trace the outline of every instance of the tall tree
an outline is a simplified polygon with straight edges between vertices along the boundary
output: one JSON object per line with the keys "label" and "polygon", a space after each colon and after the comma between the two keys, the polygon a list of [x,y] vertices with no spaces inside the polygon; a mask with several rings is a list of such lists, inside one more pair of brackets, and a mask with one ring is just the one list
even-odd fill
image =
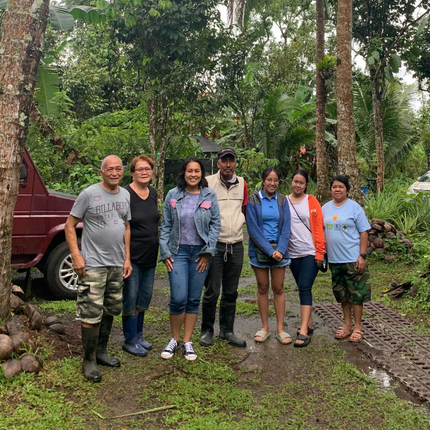
{"label": "tall tree", "polygon": [[97,5],[105,10],[115,35],[127,50],[134,67],[140,70],[141,86],[148,109],[149,117],[150,145],[152,154],[155,159],[155,173],[159,198],[163,200],[164,165],[169,137],[169,132],[177,103],[184,98],[191,102],[201,93],[201,89],[195,86],[196,76],[211,70],[214,65],[214,55],[218,49],[217,29],[220,24],[220,18],[216,0],[179,0],[175,1],[165,0],[142,0],[131,2],[127,0],[115,0],[109,3],[103,0],[98,0]]}
{"label": "tall tree", "polygon": [[385,140],[384,135],[382,101],[386,90],[386,82],[393,79],[393,74],[398,72],[402,64],[401,57],[405,56],[414,68],[414,59],[423,58],[423,49],[416,37],[417,33],[424,34],[424,29],[427,24],[430,12],[429,5],[429,0],[381,0],[377,1],[361,0],[354,0],[354,20],[353,37],[360,45],[360,52],[366,60],[370,75],[372,90],[373,119],[377,164],[377,191],[382,191],[384,187],[385,164],[384,151]]}
{"label": "tall tree", "polygon": [[317,62],[316,73],[316,163],[317,185],[317,197],[320,202],[328,200],[330,195],[328,187],[328,177],[326,157],[325,138],[325,129],[326,125],[325,116],[326,91],[325,86],[325,81],[323,75],[323,70],[321,66],[324,60],[324,46],[325,28],[324,5],[324,0],[316,0],[316,58]]}
{"label": "tall tree", "polygon": [[339,0],[338,5],[337,30],[337,78],[336,82],[337,108],[337,131],[338,153],[338,161],[339,173],[350,177],[351,190],[350,195],[354,200],[359,201],[361,196],[358,172],[358,166],[356,150],[353,105],[352,64],[351,56],[352,34],[352,0]]}
{"label": "tall tree", "polygon": [[11,240],[14,208],[18,194],[19,180],[19,174],[32,104],[37,71],[41,55],[41,47],[48,18],[49,0],[9,0],[8,5],[1,24],[0,43],[0,249],[2,250],[0,258],[0,319],[8,316],[10,305],[9,301],[11,278],[10,272],[11,250]]}

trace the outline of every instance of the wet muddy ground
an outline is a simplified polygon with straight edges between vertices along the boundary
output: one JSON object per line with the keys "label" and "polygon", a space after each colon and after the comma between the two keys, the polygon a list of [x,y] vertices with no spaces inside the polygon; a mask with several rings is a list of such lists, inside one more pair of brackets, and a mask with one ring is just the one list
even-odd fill
{"label": "wet muddy ground", "polygon": [[[240,302],[245,304],[236,318],[235,332],[247,341],[247,347],[242,349],[227,347],[224,342],[217,341],[214,348],[205,349],[198,345],[198,328],[194,340],[199,360],[193,364],[185,361],[179,352],[172,360],[164,361],[158,356],[169,339],[168,308],[169,295],[168,280],[162,279],[156,280],[151,308],[146,317],[145,336],[155,347],[146,358],[135,358],[121,351],[123,339],[119,317],[115,321],[110,344],[113,353],[122,360],[122,369],[103,369],[103,383],[96,385],[97,395],[91,403],[91,411],[80,411],[85,423],[81,426],[76,424],[76,428],[183,428],[198,429],[317,428],[353,428],[356,417],[336,410],[336,402],[331,405],[327,396],[343,396],[351,388],[353,393],[366,388],[366,380],[354,375],[349,385],[340,366],[346,358],[347,371],[354,373],[353,368],[375,380],[380,391],[393,393],[398,398],[416,406],[424,414],[429,414],[429,426],[419,425],[412,427],[402,424],[401,428],[430,428],[430,407],[373,362],[354,345],[346,341],[336,341],[333,336],[333,328],[317,315],[313,315],[315,331],[310,345],[306,348],[295,348],[291,345],[281,345],[276,339],[275,316],[270,317],[271,338],[264,343],[254,343],[253,336],[262,327],[256,309],[255,278],[242,278],[240,284]],[[35,295],[35,302],[41,306],[45,315],[59,314],[66,325],[66,335],[62,336],[43,331],[44,344],[51,346],[52,351],[45,369],[49,369],[49,361],[60,363],[64,360],[73,359],[72,373],[69,377],[86,386],[79,369],[82,350],[79,344],[80,326],[67,305],[67,310],[61,310],[62,302],[58,302],[50,295],[42,278],[36,274],[32,287]],[[201,377],[207,382],[202,389],[211,391],[211,383],[227,384],[230,390],[240,389],[237,395],[253,395],[250,410],[228,404],[211,409],[205,400],[206,392],[198,392]],[[112,417],[165,405],[180,404],[180,396],[200,398],[201,406],[184,404],[184,410],[196,410],[189,416],[183,416],[178,412],[158,412],[146,417],[124,418],[108,422],[98,417],[92,410],[104,417]],[[291,273],[287,270],[285,330],[294,337],[300,321],[298,295]],[[388,422],[384,412],[363,411],[354,428],[397,428]],[[76,388],[67,393],[67,399],[75,403],[82,402],[85,395]],[[182,392],[183,386],[174,384],[184,380],[193,381],[195,392]],[[227,376],[222,380],[220,373],[229,374],[224,365],[229,365],[236,381],[234,387]],[[273,406],[274,416],[268,420],[265,410]],[[330,394],[330,390],[338,384],[340,392]],[[258,415],[259,424],[254,426],[251,418]],[[373,425],[364,424],[367,413]],[[217,417],[217,424],[211,424],[210,416]],[[333,381],[328,380],[333,365]],[[60,390],[71,390],[60,386]]]}

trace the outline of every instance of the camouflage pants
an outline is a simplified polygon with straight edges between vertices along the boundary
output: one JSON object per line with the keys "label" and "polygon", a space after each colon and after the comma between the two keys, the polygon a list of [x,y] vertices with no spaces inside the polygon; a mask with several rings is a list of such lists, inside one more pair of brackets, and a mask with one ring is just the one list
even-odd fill
{"label": "camouflage pants", "polygon": [[355,304],[362,304],[365,302],[370,301],[371,297],[370,275],[367,266],[363,273],[360,273],[356,268],[356,262],[351,263],[328,263],[332,274],[332,287],[335,298],[338,303],[349,302]]}
{"label": "camouflage pants", "polygon": [[79,278],[77,301],[77,319],[88,324],[96,324],[100,322],[103,314],[106,314],[115,316],[120,314],[122,309],[123,279],[123,267],[105,267],[86,270],[86,276]]}

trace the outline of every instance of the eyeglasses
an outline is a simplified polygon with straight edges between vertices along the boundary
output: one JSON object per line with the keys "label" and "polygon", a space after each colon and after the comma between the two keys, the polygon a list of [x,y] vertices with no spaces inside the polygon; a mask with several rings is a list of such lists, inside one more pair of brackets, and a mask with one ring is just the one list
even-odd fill
{"label": "eyeglasses", "polygon": [[152,171],[152,168],[139,168],[134,171],[139,174],[148,173]]}
{"label": "eyeglasses", "polygon": [[269,178],[265,180],[268,182],[271,183],[279,183],[279,179]]}

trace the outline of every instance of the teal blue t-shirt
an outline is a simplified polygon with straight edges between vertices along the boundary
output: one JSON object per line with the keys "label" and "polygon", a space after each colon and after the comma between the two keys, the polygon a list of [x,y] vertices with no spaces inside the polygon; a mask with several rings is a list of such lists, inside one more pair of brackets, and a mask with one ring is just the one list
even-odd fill
{"label": "teal blue t-shirt", "polygon": [[348,263],[357,261],[360,254],[360,233],[371,228],[364,212],[361,206],[353,200],[349,199],[342,206],[336,207],[332,201],[325,204],[322,209],[324,220],[324,229],[326,241],[326,248],[329,263]]}

